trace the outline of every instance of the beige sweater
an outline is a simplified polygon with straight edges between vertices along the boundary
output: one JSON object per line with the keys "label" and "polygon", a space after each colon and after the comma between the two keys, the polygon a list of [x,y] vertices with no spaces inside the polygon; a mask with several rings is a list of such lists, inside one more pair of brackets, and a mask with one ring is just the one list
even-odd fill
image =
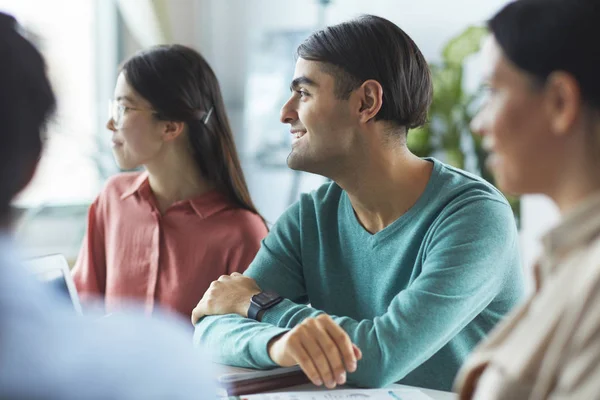
{"label": "beige sweater", "polygon": [[528,301],[506,318],[474,352],[460,371],[455,383],[455,388],[460,394],[460,399],[490,400],[551,399],[576,399],[587,400],[600,399],[600,193],[590,197],[568,215],[559,226],[544,237],[544,254],[535,269],[536,281],[536,291]]}

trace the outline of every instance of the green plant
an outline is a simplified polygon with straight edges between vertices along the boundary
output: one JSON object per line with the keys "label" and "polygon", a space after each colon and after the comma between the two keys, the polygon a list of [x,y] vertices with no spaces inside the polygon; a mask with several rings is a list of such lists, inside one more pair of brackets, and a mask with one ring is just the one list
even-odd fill
{"label": "green plant", "polygon": [[[463,82],[464,76],[464,66],[467,58],[479,52],[483,38],[487,35],[487,30],[482,27],[470,27],[452,39],[444,46],[442,54],[442,61],[438,63],[430,63],[434,90],[433,99],[428,116],[429,122],[422,127],[410,131],[407,140],[408,147],[417,155],[423,157],[434,156],[453,166],[463,169],[481,176],[494,185],[494,178],[485,165],[487,154],[483,148],[481,137],[472,133],[469,126],[477,110],[481,94],[479,90],[472,93],[465,91]],[[518,198],[505,194],[513,210],[518,224],[520,220],[520,203]]]}

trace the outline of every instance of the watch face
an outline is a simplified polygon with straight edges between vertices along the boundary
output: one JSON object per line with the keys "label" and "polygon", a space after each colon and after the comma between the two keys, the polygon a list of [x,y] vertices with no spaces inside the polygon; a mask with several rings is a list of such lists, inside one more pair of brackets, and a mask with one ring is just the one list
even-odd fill
{"label": "watch face", "polygon": [[258,294],[252,297],[252,301],[261,307],[263,307],[267,306],[274,301],[275,301],[281,298],[280,297],[277,293],[268,291],[266,291]]}

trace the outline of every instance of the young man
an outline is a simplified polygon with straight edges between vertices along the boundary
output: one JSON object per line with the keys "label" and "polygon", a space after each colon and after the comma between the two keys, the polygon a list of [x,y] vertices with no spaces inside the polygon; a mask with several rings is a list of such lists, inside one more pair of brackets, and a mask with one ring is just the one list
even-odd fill
{"label": "young man", "polygon": [[283,214],[266,239],[245,275],[225,276],[214,282],[194,311],[192,322],[211,314],[197,325],[195,340],[216,350],[222,363],[259,368],[299,364],[315,384],[330,387],[347,382],[360,386],[377,387],[395,382],[449,391],[457,370],[473,347],[523,296],[523,284],[518,252],[518,235],[510,207],[500,192],[482,180],[432,159],[419,159],[406,148],[406,131],[424,124],[433,93],[428,65],[414,42],[396,25],[380,17],[366,16],[315,33],[299,47],[291,97],[281,111],[281,121],[290,125],[294,139],[288,161],[290,168],[320,174],[334,181],[303,197]]}
{"label": "young man", "polygon": [[211,375],[191,346],[188,331],[182,327],[180,321],[150,320],[142,316],[114,317],[103,319],[75,316],[71,305],[27,276],[19,265],[9,230],[11,200],[31,179],[41,153],[41,132],[55,105],[55,99],[46,75],[43,59],[34,47],[17,32],[14,18],[0,12],[0,367],[0,398],[13,399],[37,398],[60,399],[134,399],[148,398],[206,399],[215,397]]}

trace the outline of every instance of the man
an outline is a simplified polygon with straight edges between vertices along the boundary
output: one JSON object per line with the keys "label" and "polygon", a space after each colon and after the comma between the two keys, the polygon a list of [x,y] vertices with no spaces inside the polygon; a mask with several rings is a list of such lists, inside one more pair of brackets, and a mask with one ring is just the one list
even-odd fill
{"label": "man", "polygon": [[41,131],[55,106],[55,99],[46,75],[43,59],[34,47],[17,32],[14,19],[0,12],[0,331],[0,398],[13,399],[37,398],[60,399],[126,399],[159,398],[187,399],[212,398],[216,395],[210,377],[191,345],[187,330],[182,327],[180,321],[149,320],[141,316],[117,317],[102,319],[75,316],[71,305],[27,276],[17,261],[9,231],[11,199],[30,181],[37,165],[41,150]]}
{"label": "man", "polygon": [[281,111],[281,121],[290,125],[294,138],[288,164],[291,168],[320,174],[334,181],[303,197],[282,215],[267,238],[245,275],[224,276],[212,284],[193,313],[193,322],[208,314],[196,327],[195,341],[216,350],[222,363],[259,368],[299,364],[314,383],[332,387],[346,382],[360,386],[377,387],[396,382],[435,389],[450,390],[454,376],[468,353],[523,296],[523,283],[518,254],[518,235],[508,202],[495,188],[478,178],[432,159],[419,159],[406,148],[407,131],[424,124],[432,96],[430,72],[417,46],[399,27],[381,17],[365,16],[312,34],[299,48],[291,96]]}

